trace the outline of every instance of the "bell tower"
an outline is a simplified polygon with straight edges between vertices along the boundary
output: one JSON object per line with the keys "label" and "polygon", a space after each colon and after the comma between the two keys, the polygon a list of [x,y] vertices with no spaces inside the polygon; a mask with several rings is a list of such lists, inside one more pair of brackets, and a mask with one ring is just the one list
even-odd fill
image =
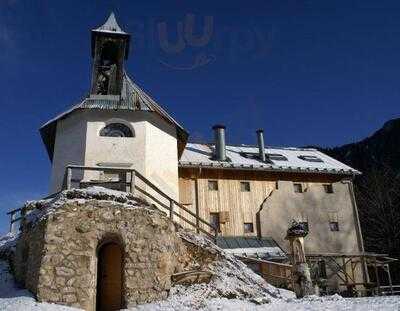
{"label": "bell tower", "polygon": [[120,95],[122,87],[124,65],[124,61],[128,58],[129,51],[130,35],[122,30],[116,20],[114,13],[111,13],[104,25],[92,30],[92,49],[93,67],[92,72],[91,95]]}

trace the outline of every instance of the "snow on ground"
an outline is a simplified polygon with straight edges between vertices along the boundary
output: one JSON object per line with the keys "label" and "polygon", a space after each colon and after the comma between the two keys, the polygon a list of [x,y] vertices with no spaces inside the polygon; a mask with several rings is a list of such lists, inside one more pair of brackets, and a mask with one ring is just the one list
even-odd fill
{"label": "snow on ground", "polygon": [[[400,296],[386,297],[352,298],[343,298],[337,295],[328,297],[311,297],[299,300],[294,299],[290,293],[286,291],[280,291],[280,298],[275,298],[267,297],[264,304],[260,299],[255,303],[248,299],[207,298],[206,294],[202,295],[198,290],[193,289],[189,290],[183,287],[175,287],[167,300],[135,307],[128,310],[131,311],[190,311],[194,310],[203,311],[351,311],[400,311]],[[4,261],[0,261],[0,311],[77,311],[78,309],[52,304],[42,303],[38,303],[28,291],[20,288],[15,283],[13,277],[10,273],[8,264]],[[210,292],[206,285],[200,285],[205,292]]]}
{"label": "snow on ground", "polygon": [[[209,284],[196,284],[188,287],[176,286],[171,288],[168,300],[138,306],[128,310],[133,311],[189,311],[193,310],[206,311],[229,311],[233,310],[244,311],[344,311],[350,310],[361,311],[400,311],[400,297],[343,298],[337,295],[328,297],[311,297],[299,300],[295,299],[293,293],[289,291],[278,289],[268,284],[259,276],[254,273],[243,263],[239,261],[231,254],[226,253],[208,239],[181,228],[179,232],[181,238],[214,254],[218,254],[218,259],[206,267],[214,274]],[[127,205],[127,208],[136,208],[143,205],[147,208],[154,209],[130,194],[97,187],[86,189],[80,189],[64,191],[49,200],[34,201],[26,203],[31,211],[28,217],[30,221],[34,222],[51,213],[68,200],[105,200]],[[17,287],[11,274],[7,263],[0,260],[0,310],[27,311],[43,310],[48,311],[71,311],[76,309],[54,304],[38,303],[28,291]],[[0,256],[5,257],[14,250],[17,236],[12,233],[0,238]]]}
{"label": "snow on ground", "polygon": [[170,295],[171,299],[186,301],[186,296],[197,297],[194,302],[187,302],[193,306],[201,306],[203,300],[215,298],[246,299],[265,303],[274,299],[281,299],[287,297],[294,297],[293,293],[288,291],[282,290],[270,285],[261,277],[248,268],[249,267],[232,255],[226,252],[213,243],[210,239],[188,230],[180,230],[179,235],[184,240],[198,246],[212,254],[217,254],[217,260],[207,265],[206,269],[214,274],[208,284],[195,284],[188,287],[178,286],[171,288]]}
{"label": "snow on ground", "polygon": [[18,235],[18,233],[8,233],[5,235],[0,237],[0,258],[7,258],[15,251]]}
{"label": "snow on ground", "polygon": [[[319,297],[313,297],[297,300],[291,299],[271,301],[271,303],[257,305],[248,301],[244,301],[235,299],[230,300],[225,298],[218,298],[205,300],[201,308],[197,309],[192,308],[189,304],[182,304],[182,301],[169,300],[162,302],[144,305],[129,309],[129,311],[189,311],[193,310],[206,311],[351,311],[400,311],[400,296],[384,297],[350,298],[343,298],[336,295],[321,298]],[[187,301],[200,299],[198,297],[186,297]]]}
{"label": "snow on ground", "polygon": [[75,311],[80,309],[67,307],[59,305],[50,304],[44,303],[39,303],[35,300],[30,292],[24,289],[18,288],[14,281],[14,279],[9,270],[8,264],[4,261],[0,261],[0,310],[5,311],[36,311],[40,310],[47,311]]}

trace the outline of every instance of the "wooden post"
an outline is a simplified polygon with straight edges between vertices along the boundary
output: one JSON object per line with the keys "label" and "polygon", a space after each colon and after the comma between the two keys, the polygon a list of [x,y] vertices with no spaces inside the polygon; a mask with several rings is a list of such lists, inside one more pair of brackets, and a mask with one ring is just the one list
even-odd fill
{"label": "wooden post", "polygon": [[67,167],[67,190],[70,190],[71,189],[72,173],[72,169],[69,167]]}
{"label": "wooden post", "polygon": [[195,199],[196,217],[196,233],[200,233],[199,227],[200,229],[199,212],[199,208],[198,191],[198,181],[196,177],[195,182]]}
{"label": "wooden post", "polygon": [[130,191],[133,195],[135,192],[135,171],[132,170],[131,173],[130,187]]}
{"label": "wooden post", "polygon": [[308,233],[301,224],[294,221],[289,228],[285,239],[289,241],[292,258],[292,274],[294,291],[298,299],[307,296],[315,294],[315,290],[312,282],[309,268],[306,260],[304,242],[304,238]]}
{"label": "wooden post", "polygon": [[393,288],[392,278],[391,277],[390,268],[389,264],[386,264],[387,270],[386,270],[388,275],[388,279],[390,288],[391,295],[394,295]]}
{"label": "wooden post", "polygon": [[173,212],[174,204],[173,200],[170,200],[170,219],[173,220]]}
{"label": "wooden post", "polygon": [[376,282],[378,295],[381,295],[380,283],[378,270],[377,267],[377,260],[375,256],[374,259],[374,267],[376,279]]}
{"label": "wooden post", "polygon": [[350,290],[349,285],[349,280],[347,272],[347,268],[346,261],[344,256],[342,256],[342,263],[343,269],[345,280],[346,290],[348,291]]}

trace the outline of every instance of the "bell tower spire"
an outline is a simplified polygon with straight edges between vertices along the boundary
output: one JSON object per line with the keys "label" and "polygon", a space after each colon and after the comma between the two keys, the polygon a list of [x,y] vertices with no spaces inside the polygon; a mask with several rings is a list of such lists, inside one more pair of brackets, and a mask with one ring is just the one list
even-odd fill
{"label": "bell tower spire", "polygon": [[92,30],[92,52],[93,64],[92,75],[91,94],[108,95],[120,95],[122,87],[124,64],[124,60],[128,59],[130,39],[130,34],[124,32],[118,24],[115,17],[114,13],[112,12],[105,23],[101,26]]}

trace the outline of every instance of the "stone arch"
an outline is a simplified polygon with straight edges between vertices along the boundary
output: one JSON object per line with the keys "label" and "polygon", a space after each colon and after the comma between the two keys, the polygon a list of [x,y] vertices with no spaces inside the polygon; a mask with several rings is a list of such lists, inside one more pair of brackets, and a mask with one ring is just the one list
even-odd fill
{"label": "stone arch", "polygon": [[124,272],[125,250],[121,237],[116,234],[108,234],[103,237],[98,244],[96,251],[96,267],[97,265],[96,274],[96,306],[95,310],[118,310],[124,308],[125,305],[124,300]]}
{"label": "stone arch", "polygon": [[[92,311],[96,310],[97,275],[98,253],[102,246],[110,242],[115,242],[119,244],[122,251],[123,272],[122,283],[122,299],[123,307],[129,307],[167,298],[171,285],[171,275],[178,271],[182,271],[182,264],[180,260],[184,253],[185,249],[173,223],[159,211],[153,210],[146,205],[127,208],[127,205],[116,202],[91,199],[84,202],[76,200],[68,200],[58,207],[56,211],[24,233],[23,241],[31,241],[29,259],[26,276],[20,275],[21,282],[25,281],[27,288],[33,292],[40,301],[59,303]],[[22,260],[22,245],[18,244],[17,253],[20,263]],[[18,271],[22,271],[21,264],[17,264]]]}

